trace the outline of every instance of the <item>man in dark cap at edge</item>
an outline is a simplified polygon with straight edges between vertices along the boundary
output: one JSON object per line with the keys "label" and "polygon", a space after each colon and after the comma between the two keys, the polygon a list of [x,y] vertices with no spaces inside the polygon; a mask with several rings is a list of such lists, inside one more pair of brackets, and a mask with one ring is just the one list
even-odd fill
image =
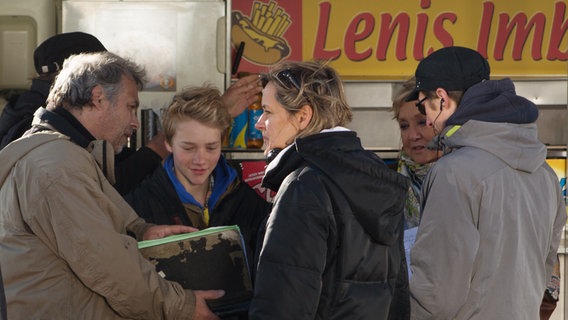
{"label": "man in dark cap at edge", "polygon": [[[34,63],[37,74],[36,78],[32,79],[32,84],[29,90],[24,92],[12,103],[8,103],[0,116],[0,150],[13,141],[21,137],[25,132],[31,128],[34,113],[39,107],[44,107],[51,86],[63,65],[64,60],[73,54],[102,52],[107,50],[95,36],[82,32],[70,32],[54,35],[43,42],[34,50]],[[125,148],[123,152],[117,156],[115,172],[116,181],[114,186],[120,194],[125,194],[140,182],[158,166],[169,154],[164,144],[164,136],[161,132],[144,146],[136,150]],[[229,87],[223,95],[223,100],[233,118],[238,115],[255,100],[257,95],[262,89],[255,74],[241,79]]]}
{"label": "man in dark cap at edge", "polygon": [[551,278],[563,227],[566,222],[566,211],[557,176],[546,162],[547,147],[537,138],[537,125],[538,109],[534,103],[516,94],[514,84],[510,79],[490,80],[490,68],[486,59],[474,50],[462,47],[447,47],[436,51],[421,61],[416,70],[416,87],[406,100],[418,100],[419,111],[427,116],[427,123],[437,134],[429,146],[443,150],[443,155],[432,167],[423,184],[421,203],[422,216],[415,244],[411,251],[411,319],[538,319],[540,305],[547,282]]}
{"label": "man in dark cap at edge", "polygon": [[4,109],[0,117],[0,149],[4,148],[7,144],[23,135],[31,126],[33,115],[39,106],[44,106],[52,83],[60,70],[64,60],[71,55],[82,53],[92,53],[96,52],[107,51],[100,41],[95,37],[89,34],[81,32],[71,32],[56,35],[49,38],[39,45],[34,52],[34,65],[37,73],[36,77],[32,79],[32,83],[30,89],[22,93],[14,103],[9,103]]}
{"label": "man in dark cap at edge", "polygon": [[[71,32],[54,35],[43,42],[34,50],[34,65],[38,76],[32,79],[32,84],[29,90],[24,92],[12,103],[8,103],[0,116],[0,150],[13,141],[23,136],[25,132],[31,128],[34,112],[39,108],[44,107],[51,86],[62,67],[64,60],[73,54],[103,52],[107,50],[97,38],[90,34],[82,32]],[[131,150],[125,150],[117,159],[115,172],[116,178],[115,188],[122,194],[126,193],[131,188],[138,183],[157,166],[161,163],[162,159],[168,154],[163,144],[163,139],[157,138],[149,141],[147,145],[142,147],[135,152]]]}

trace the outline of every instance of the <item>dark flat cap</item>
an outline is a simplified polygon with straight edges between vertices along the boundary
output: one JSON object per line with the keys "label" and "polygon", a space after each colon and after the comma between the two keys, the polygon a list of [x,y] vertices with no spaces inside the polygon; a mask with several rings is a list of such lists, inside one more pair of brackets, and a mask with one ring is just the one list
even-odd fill
{"label": "dark flat cap", "polygon": [[65,59],[74,54],[107,51],[100,41],[95,37],[93,35],[81,32],[70,32],[56,35],[49,38],[39,45],[34,52],[34,60],[35,68],[38,74],[47,74],[59,71],[60,70]]}
{"label": "dark flat cap", "polygon": [[465,47],[454,46],[439,49],[420,61],[415,72],[416,82],[416,86],[412,93],[405,100],[410,101],[417,100],[419,91],[432,91],[438,88],[442,88],[449,92],[455,90],[464,91],[475,84],[490,79],[490,67],[486,59],[476,51]]}

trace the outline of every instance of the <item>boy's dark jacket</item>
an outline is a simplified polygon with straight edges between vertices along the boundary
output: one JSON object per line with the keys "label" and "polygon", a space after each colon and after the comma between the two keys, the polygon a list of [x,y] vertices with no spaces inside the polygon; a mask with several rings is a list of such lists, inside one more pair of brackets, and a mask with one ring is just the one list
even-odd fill
{"label": "boy's dark jacket", "polygon": [[[237,177],[233,177],[232,181],[223,182],[217,180],[215,184],[229,186],[222,193],[210,210],[210,226],[238,225],[244,238],[251,267],[255,260],[253,256],[256,251],[258,232],[265,220],[271,205],[263,199],[251,188]],[[185,208],[163,166],[159,166],[147,179],[125,196],[125,200],[134,208],[138,215],[148,222],[158,224],[180,224],[193,226],[186,213]],[[220,163],[215,170],[234,170],[221,158]]]}

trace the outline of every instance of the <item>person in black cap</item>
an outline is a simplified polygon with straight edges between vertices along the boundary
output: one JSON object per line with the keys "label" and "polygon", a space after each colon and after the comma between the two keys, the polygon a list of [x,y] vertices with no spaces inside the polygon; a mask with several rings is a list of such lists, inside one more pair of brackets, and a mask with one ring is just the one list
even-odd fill
{"label": "person in black cap", "polygon": [[[31,128],[34,112],[39,108],[44,106],[51,86],[62,67],[64,60],[73,54],[102,52],[107,51],[101,42],[93,35],[82,32],[70,32],[54,35],[43,42],[34,50],[34,65],[38,76],[32,80],[32,84],[29,90],[22,93],[14,103],[8,103],[0,116],[0,150],[13,141],[21,137],[25,132]],[[158,166],[168,153],[163,144],[163,138],[159,137],[152,140],[145,146],[136,151],[127,149],[117,157],[115,174],[116,178],[115,188],[123,194],[131,189]]]}
{"label": "person in black cap", "polygon": [[[13,141],[21,137],[25,132],[31,128],[34,112],[45,104],[50,88],[61,68],[65,59],[72,55],[82,53],[91,53],[107,51],[101,42],[93,35],[82,32],[71,32],[58,34],[47,39],[34,50],[34,64],[38,76],[32,80],[31,88],[23,93],[14,101],[10,101],[3,110],[0,116],[0,150]],[[164,134],[160,133],[144,146],[136,150],[125,148],[123,152],[117,156],[115,175],[116,179],[115,187],[121,194],[125,194],[133,188],[149,174],[154,171],[169,154],[164,144]],[[256,99],[256,96],[262,89],[255,74],[241,79],[228,88],[222,98],[232,117],[239,114]]]}
{"label": "person in black cap", "polygon": [[419,63],[416,72],[416,87],[407,100],[418,99],[417,107],[427,118],[427,123],[437,131],[431,146],[442,148],[444,154],[432,167],[423,184],[421,201],[422,215],[415,244],[411,252],[411,265],[412,277],[410,282],[412,319],[538,319],[540,303],[554,264],[562,230],[566,220],[565,206],[556,174],[546,163],[546,146],[538,140],[536,123],[538,110],[535,104],[516,94],[514,84],[510,79],[491,80],[489,63],[476,50],[460,47],[447,47],[434,52]]}
{"label": "person in black cap", "polygon": [[65,59],[73,54],[106,51],[106,49],[97,38],[89,34],[81,32],[72,32],[55,35],[49,38],[39,45],[34,52],[34,63],[37,75],[32,81],[32,84],[29,90],[22,93],[13,103],[9,103],[4,109],[0,117],[0,150],[4,148],[7,144],[23,135],[31,126],[33,115],[37,108],[44,105],[48,95],[50,87],[59,71]]}

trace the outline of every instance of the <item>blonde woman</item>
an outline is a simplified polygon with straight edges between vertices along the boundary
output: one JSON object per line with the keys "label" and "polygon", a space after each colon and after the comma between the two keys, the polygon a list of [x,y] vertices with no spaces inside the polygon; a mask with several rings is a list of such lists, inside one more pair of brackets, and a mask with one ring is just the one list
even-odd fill
{"label": "blonde woman", "polygon": [[404,177],[388,168],[378,156],[363,149],[356,133],[345,128],[353,116],[345,98],[342,82],[335,70],[325,63],[311,62],[284,62],[274,66],[265,76],[262,103],[264,112],[255,126],[263,133],[265,154],[273,158],[266,170],[263,185],[277,191],[268,222],[258,266],[254,296],[249,315],[251,319],[386,319],[408,305],[409,297],[396,291],[397,279],[404,267],[404,254],[402,245],[403,209],[408,183]]}

